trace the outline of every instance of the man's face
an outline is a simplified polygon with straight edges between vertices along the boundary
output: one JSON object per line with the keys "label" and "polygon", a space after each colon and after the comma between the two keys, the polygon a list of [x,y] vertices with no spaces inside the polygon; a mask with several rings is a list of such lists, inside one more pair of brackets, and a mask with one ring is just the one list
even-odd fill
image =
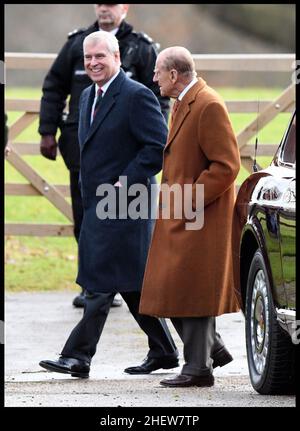
{"label": "man's face", "polygon": [[158,83],[158,84],[160,91],[161,96],[165,96],[172,97],[173,93],[173,84],[171,80],[171,73],[164,66],[163,62],[163,58],[159,55],[158,55],[155,66],[154,73],[153,81]]}
{"label": "man's face", "polygon": [[116,74],[119,69],[120,65],[120,57],[119,52],[113,53],[110,52],[105,41],[93,42],[86,43],[84,47],[84,63],[85,69],[88,75],[93,82],[97,83],[100,87],[110,80],[112,76]]}
{"label": "man's face", "polygon": [[126,15],[129,5],[127,4],[95,4],[95,11],[98,22],[100,27],[107,26],[114,28],[118,27]]}

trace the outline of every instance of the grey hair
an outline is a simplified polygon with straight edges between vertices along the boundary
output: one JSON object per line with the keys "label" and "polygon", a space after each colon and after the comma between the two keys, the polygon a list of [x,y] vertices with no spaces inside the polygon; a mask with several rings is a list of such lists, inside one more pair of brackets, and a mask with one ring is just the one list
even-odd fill
{"label": "grey hair", "polygon": [[182,47],[174,47],[166,49],[163,61],[163,66],[169,71],[174,69],[179,73],[177,74],[183,75],[187,77],[196,77],[195,64],[191,54],[186,48]]}
{"label": "grey hair", "polygon": [[115,54],[113,53],[119,52],[119,44],[117,39],[114,35],[109,32],[104,31],[100,30],[102,31],[98,31],[91,33],[87,36],[85,38],[83,42],[83,46],[84,48],[87,43],[91,43],[95,44],[98,42],[106,42],[107,47],[110,53]]}

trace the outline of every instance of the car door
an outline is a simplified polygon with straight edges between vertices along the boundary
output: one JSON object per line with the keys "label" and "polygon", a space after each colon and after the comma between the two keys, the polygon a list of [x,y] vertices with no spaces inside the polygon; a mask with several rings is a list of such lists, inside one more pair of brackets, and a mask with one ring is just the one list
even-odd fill
{"label": "car door", "polygon": [[295,136],[296,124],[296,115],[294,115],[278,156],[278,164],[284,168],[285,174],[283,178],[285,189],[282,194],[281,203],[279,210],[278,217],[280,233],[280,246],[282,270],[284,287],[286,294],[288,308],[295,309],[295,284],[296,262],[296,189],[295,166],[295,154],[296,140]]}

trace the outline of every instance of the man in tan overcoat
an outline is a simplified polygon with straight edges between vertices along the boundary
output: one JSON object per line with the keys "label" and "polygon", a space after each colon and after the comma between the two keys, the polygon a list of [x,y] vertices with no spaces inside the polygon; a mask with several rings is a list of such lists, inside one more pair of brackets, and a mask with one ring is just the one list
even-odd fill
{"label": "man in tan overcoat", "polygon": [[204,224],[200,229],[187,229],[187,217],[176,218],[171,208],[169,219],[162,217],[163,205],[161,192],[159,210],[154,230],[145,272],[139,312],[147,315],[170,318],[184,345],[184,365],[180,374],[174,378],[161,380],[161,385],[169,387],[210,386],[214,385],[213,368],[225,365],[233,359],[220,336],[215,329],[215,316],[240,310],[234,292],[231,247],[231,226],[235,195],[235,187],[234,182],[240,168],[240,160],[237,142],[225,105],[221,97],[200,78],[196,77],[195,66],[190,52],[182,47],[172,47],[161,51],[156,62],[154,80],[158,82],[161,94],[176,99],[174,106],[167,143],[164,152],[162,183],[171,186],[178,183],[182,188],[186,183],[192,186],[192,209],[201,213],[196,204],[196,189],[200,184],[204,186],[203,205]]}

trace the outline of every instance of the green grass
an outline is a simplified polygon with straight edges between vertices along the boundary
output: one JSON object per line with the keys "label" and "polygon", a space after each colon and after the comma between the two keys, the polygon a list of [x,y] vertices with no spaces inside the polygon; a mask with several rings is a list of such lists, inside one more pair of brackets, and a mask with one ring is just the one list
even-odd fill
{"label": "green grass", "polygon": [[5,263],[5,285],[7,291],[20,291],[72,289],[75,291],[76,287],[75,281],[77,262],[77,250],[75,239],[71,238],[59,238],[13,237],[6,237],[5,248],[6,248]]}
{"label": "green grass", "polygon": [[[77,244],[73,238],[31,237],[12,237],[7,236],[5,245],[6,251],[5,283],[7,291],[33,290],[78,289],[74,281],[77,273]],[[68,223],[67,219],[51,204],[43,197],[29,197],[5,196],[5,222]],[[50,183],[57,184],[69,184],[69,173],[60,157],[54,162],[39,156],[24,156],[25,160]],[[273,100],[283,91],[279,88],[270,89],[254,88],[248,89],[228,88],[219,88],[218,90],[225,100]],[[279,143],[290,118],[290,114],[281,114],[259,133],[259,145]],[[40,99],[41,95],[40,89],[26,88],[6,88],[6,98],[21,98]],[[38,121],[35,122],[18,136],[18,141],[29,142],[39,142]],[[255,116],[255,114],[232,114],[231,119],[235,132],[239,133]],[[5,162],[5,181],[11,183],[27,183],[26,179],[16,171],[9,163]],[[22,112],[8,112],[8,119],[9,126],[22,115]],[[271,157],[258,157],[258,163],[265,168],[271,161]],[[248,172],[242,167],[237,180],[238,185],[248,176]]]}

